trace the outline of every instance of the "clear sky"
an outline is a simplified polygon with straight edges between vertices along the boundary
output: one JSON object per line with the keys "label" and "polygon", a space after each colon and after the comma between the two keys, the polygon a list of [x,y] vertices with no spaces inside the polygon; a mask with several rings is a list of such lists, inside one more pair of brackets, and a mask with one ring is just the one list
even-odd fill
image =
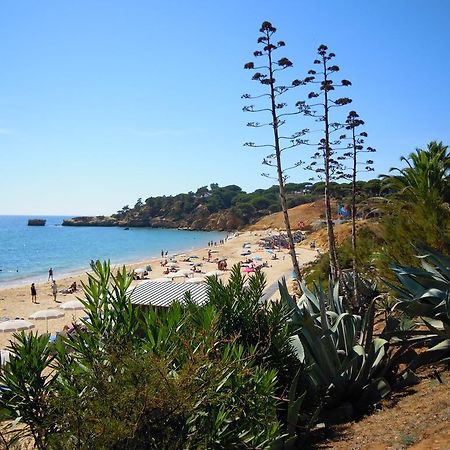
{"label": "clear sky", "polygon": [[[222,186],[235,183],[247,191],[270,186],[274,181],[261,177],[264,150],[246,149],[242,145],[245,141],[265,142],[264,131],[245,127],[248,120],[265,120],[242,112],[242,93],[257,93],[259,88],[242,65],[252,59],[261,22],[269,19],[278,30],[277,37],[287,43],[279,55],[291,58],[295,68],[285,72],[286,81],[305,76],[315,57],[316,48],[323,43],[336,53],[342,76],[354,83],[344,94],[354,98],[353,106],[365,121],[369,145],[376,147],[376,175],[399,164],[399,158],[435,139],[450,145],[450,2],[446,0],[309,1],[301,0],[156,1],[150,0],[90,0],[62,1],[2,0],[0,10],[0,214],[110,214],[142,197],[186,192],[214,182]],[[305,182],[310,174],[301,169],[291,172],[291,182]],[[291,121],[292,129],[304,127],[299,116]],[[301,148],[289,157],[303,159]],[[287,99],[291,105],[305,93],[298,90],[298,98]]]}

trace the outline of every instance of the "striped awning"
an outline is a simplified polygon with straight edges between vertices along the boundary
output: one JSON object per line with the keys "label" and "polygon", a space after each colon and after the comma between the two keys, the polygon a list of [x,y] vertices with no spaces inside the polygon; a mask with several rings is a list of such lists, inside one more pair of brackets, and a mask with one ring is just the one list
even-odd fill
{"label": "striped awning", "polygon": [[207,294],[208,286],[204,284],[169,283],[155,282],[151,280],[141,284],[131,291],[131,303],[137,305],[150,305],[162,307],[168,307],[175,301],[183,303],[185,299],[185,294],[190,291],[191,300],[198,305],[202,305],[208,302],[208,296]]}

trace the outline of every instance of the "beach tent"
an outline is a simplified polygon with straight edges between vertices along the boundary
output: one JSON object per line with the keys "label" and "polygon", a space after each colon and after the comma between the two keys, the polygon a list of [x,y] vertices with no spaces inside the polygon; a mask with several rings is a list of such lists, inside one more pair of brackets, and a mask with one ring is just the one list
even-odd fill
{"label": "beach tent", "polygon": [[161,283],[150,280],[149,281],[138,286],[134,289],[131,292],[130,298],[133,305],[151,305],[161,307],[168,307],[175,301],[183,303],[185,300],[185,294],[189,292],[193,302],[199,305],[207,303],[208,299],[207,292],[208,286],[204,284],[170,283]]}

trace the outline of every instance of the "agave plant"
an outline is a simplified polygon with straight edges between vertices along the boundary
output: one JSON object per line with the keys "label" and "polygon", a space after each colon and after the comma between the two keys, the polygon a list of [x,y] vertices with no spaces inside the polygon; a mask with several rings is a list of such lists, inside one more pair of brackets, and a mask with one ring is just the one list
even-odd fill
{"label": "agave plant", "polygon": [[314,292],[307,289],[305,285],[301,286],[304,293],[298,305],[289,294],[285,282],[279,284],[282,299],[290,305],[295,333],[291,338],[291,343],[297,351],[298,358],[310,368],[307,375],[310,387],[318,393],[327,409],[333,409],[344,403],[349,407],[349,414],[366,409],[390,392],[390,387],[383,375],[387,369],[389,360],[387,352],[388,341],[380,338],[373,339],[374,303],[372,302],[363,321],[360,316],[348,313],[344,307],[338,284],[327,292],[320,287],[316,287]]}
{"label": "agave plant", "polygon": [[431,249],[423,249],[419,249],[422,268],[404,267],[393,264],[391,267],[401,284],[397,286],[390,285],[393,289],[399,301],[395,307],[412,317],[421,317],[441,321],[443,330],[445,335],[450,338],[450,258],[446,257]]}
{"label": "agave plant", "polygon": [[425,334],[424,339],[430,340],[436,345],[426,352],[419,355],[416,361],[412,363],[413,367],[450,356],[450,258],[428,248],[419,248],[422,268],[404,267],[394,264],[391,267],[400,283],[399,285],[388,284],[399,299],[394,308],[400,310],[410,317],[420,317],[424,325],[428,328],[427,332],[416,331],[415,334]]}

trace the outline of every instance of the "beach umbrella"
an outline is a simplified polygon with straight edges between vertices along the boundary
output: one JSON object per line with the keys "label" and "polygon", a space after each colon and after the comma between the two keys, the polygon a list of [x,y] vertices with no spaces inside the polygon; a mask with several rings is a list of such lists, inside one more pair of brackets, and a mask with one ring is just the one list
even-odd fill
{"label": "beach umbrella", "polygon": [[16,320],[11,320],[0,323],[0,332],[13,332],[33,328],[34,326],[35,325],[30,322],[22,319],[14,319]]}
{"label": "beach umbrella", "polygon": [[192,274],[192,271],[185,269],[183,269],[171,274],[170,273],[172,279],[179,278],[183,278],[183,279],[187,277],[191,274]]}
{"label": "beach umbrella", "polygon": [[162,277],[150,280],[150,281],[154,282],[165,283],[170,283],[171,281],[171,279],[166,277]]}
{"label": "beach umbrella", "polygon": [[44,310],[41,310],[34,313],[29,316],[30,319],[39,320],[45,320],[63,317],[65,314],[65,312],[60,310],[54,309],[48,309]]}
{"label": "beach umbrella", "polygon": [[81,301],[77,300],[73,300],[64,303],[60,305],[60,308],[64,310],[80,310],[85,309],[85,306]]}
{"label": "beach umbrella", "polygon": [[133,271],[136,273],[144,273],[146,270],[143,268],[138,268]]}
{"label": "beach umbrella", "polygon": [[223,272],[219,270],[214,270],[212,271],[208,272],[204,275],[207,277],[212,276],[220,276],[224,275],[224,272]]}
{"label": "beach umbrella", "polygon": [[251,267],[247,267],[243,269],[243,272],[250,273],[256,272],[255,271],[255,269]]}
{"label": "beach umbrella", "polygon": [[202,276],[200,277],[196,277],[190,278],[186,280],[186,283],[194,284],[198,284],[206,282],[206,278]]}
{"label": "beach umbrella", "polygon": [[172,268],[178,267],[178,265],[177,264],[173,262],[168,262],[170,263],[166,264],[167,267]]}
{"label": "beach umbrella", "polygon": [[[64,310],[65,311],[81,311],[86,309],[85,305],[79,300],[73,300],[64,303],[60,305],[60,308]],[[72,315],[74,321],[77,317],[77,313],[74,312]]]}
{"label": "beach umbrella", "polygon": [[46,325],[47,331],[48,333],[48,320],[50,319],[54,319],[62,317],[65,315],[65,312],[60,310],[52,309],[48,309],[44,310],[41,310],[34,313],[29,316],[30,319],[37,320],[46,320]]}
{"label": "beach umbrella", "polygon": [[180,276],[189,276],[193,274],[192,270],[188,269],[179,269],[175,274],[175,275]]}
{"label": "beach umbrella", "polygon": [[262,260],[262,257],[258,255],[257,255],[252,258],[255,260],[259,260],[257,261]]}

